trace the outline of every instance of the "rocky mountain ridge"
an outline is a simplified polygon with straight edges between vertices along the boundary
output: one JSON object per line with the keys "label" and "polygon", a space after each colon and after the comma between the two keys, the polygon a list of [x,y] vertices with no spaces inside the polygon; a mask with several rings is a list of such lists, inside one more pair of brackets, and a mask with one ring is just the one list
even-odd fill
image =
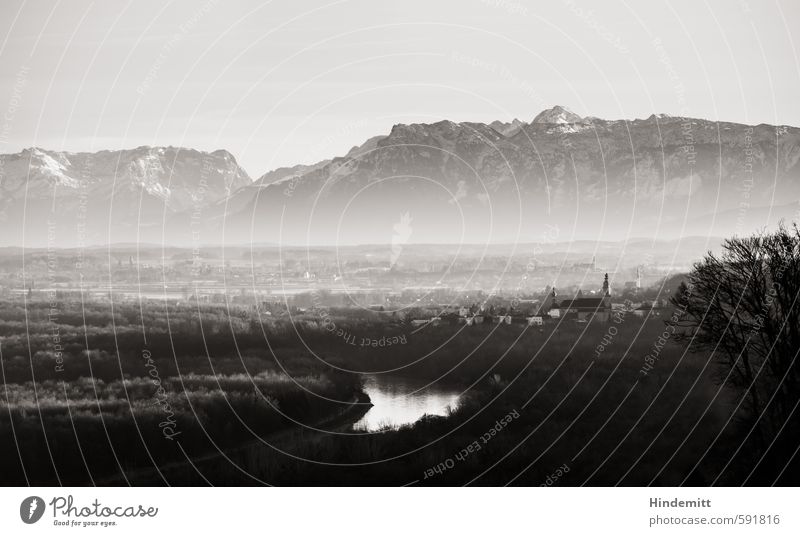
{"label": "rocky mountain ridge", "polygon": [[690,234],[725,236],[748,233],[784,218],[796,218],[800,193],[800,129],[786,126],[750,125],[657,115],[630,121],[580,117],[560,105],[537,114],[531,122],[489,123],[440,121],[428,124],[396,124],[388,134],[373,137],[344,155],[313,164],[277,169],[252,182],[227,151],[203,152],[169,148],[139,148],[132,151],[69,154],[36,150],[4,156],[0,187],[0,217],[8,221],[23,199],[56,201],[57,211],[70,212],[78,190],[86,190],[99,208],[115,202],[105,221],[116,241],[154,240],[180,244],[200,235],[205,243],[273,242],[299,244],[395,243],[399,236],[395,226],[404,221],[403,240],[421,243],[495,243],[536,242],[556,228],[559,240],[590,239],[616,240],[645,235],[670,239]]}

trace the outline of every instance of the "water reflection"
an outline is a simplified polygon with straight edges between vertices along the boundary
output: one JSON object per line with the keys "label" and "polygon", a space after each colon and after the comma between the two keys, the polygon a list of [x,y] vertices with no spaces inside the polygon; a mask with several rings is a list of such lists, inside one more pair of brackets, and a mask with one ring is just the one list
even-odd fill
{"label": "water reflection", "polygon": [[375,375],[365,378],[365,390],[369,396],[373,405],[365,415],[354,425],[354,429],[361,431],[375,431],[389,427],[394,428],[415,422],[425,415],[446,415],[449,408],[455,409],[458,404],[460,391],[451,387],[445,387],[435,384],[423,389],[427,382],[401,377],[385,375]]}

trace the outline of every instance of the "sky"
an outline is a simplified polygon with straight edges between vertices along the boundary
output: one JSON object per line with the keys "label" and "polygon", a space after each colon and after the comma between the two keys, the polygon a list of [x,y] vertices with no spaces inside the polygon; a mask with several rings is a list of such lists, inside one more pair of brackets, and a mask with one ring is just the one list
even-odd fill
{"label": "sky", "polygon": [[795,0],[606,1],[570,0],[350,1],[319,2],[273,1],[31,1],[3,0],[0,4],[0,153],[13,153],[32,146],[68,151],[99,151],[153,145],[229,150],[254,179],[275,167],[314,162],[342,154],[372,136],[388,133],[399,122],[530,120],[541,110],[560,104],[583,116],[617,119],[644,118],[656,113],[756,124],[763,123],[800,126],[800,3]]}

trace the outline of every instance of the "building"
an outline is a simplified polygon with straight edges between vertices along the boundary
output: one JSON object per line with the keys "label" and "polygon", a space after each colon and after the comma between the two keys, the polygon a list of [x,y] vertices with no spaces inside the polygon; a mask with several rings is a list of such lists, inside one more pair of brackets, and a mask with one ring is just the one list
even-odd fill
{"label": "building", "polygon": [[557,307],[557,292],[554,286],[551,291],[547,295],[544,300],[540,303],[538,308],[535,313],[535,316],[541,316],[548,313],[553,309]]}
{"label": "building", "polygon": [[659,317],[661,313],[661,309],[660,305],[657,301],[653,302],[646,301],[633,310],[634,315],[638,317],[645,317],[652,318]]}
{"label": "building", "polygon": [[435,326],[440,324],[441,319],[437,317],[425,319],[417,319],[411,320],[411,325],[415,327],[420,327],[428,325]]}
{"label": "building", "polygon": [[571,300],[564,300],[558,305],[559,316],[569,319],[574,319],[580,321],[588,321],[594,319],[603,322],[609,321],[611,317],[612,309],[608,274],[605,274],[602,290],[599,297],[585,298],[580,294]]}

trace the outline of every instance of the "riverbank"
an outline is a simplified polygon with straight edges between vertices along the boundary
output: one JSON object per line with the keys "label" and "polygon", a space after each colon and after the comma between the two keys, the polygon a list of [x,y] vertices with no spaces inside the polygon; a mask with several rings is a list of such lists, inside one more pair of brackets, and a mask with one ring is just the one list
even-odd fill
{"label": "riverbank", "polygon": [[[159,468],[130,470],[123,475],[118,475],[96,482],[100,485],[193,485],[212,484],[204,474],[204,470],[217,474],[219,466],[239,468],[240,476],[247,476],[246,465],[262,456],[261,451],[283,451],[302,441],[315,441],[315,437],[348,430],[369,411],[373,405],[367,393],[361,390],[342,410],[313,423],[302,426],[298,425],[257,438],[235,447],[190,458],[185,461],[169,463]],[[253,483],[270,484],[255,477]]]}

